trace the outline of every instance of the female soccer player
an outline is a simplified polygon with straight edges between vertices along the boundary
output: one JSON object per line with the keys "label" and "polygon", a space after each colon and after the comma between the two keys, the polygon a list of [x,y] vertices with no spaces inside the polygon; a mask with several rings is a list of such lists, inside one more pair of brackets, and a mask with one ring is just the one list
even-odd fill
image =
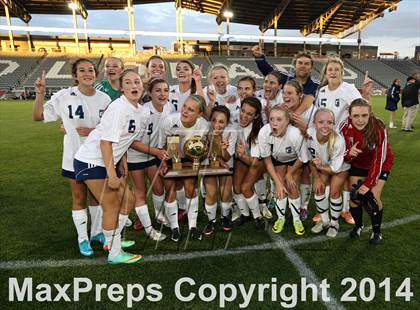
{"label": "female soccer player", "polygon": [[152,226],[146,202],[146,173],[151,185],[153,205],[155,210],[155,216],[158,221],[162,223],[166,222],[163,210],[164,192],[163,181],[158,172],[159,167],[161,160],[165,159],[166,151],[158,149],[159,137],[159,129],[163,121],[172,111],[172,107],[168,102],[169,86],[166,80],[160,79],[152,79],[148,85],[148,90],[151,100],[143,105],[145,113],[148,117],[147,131],[144,132],[142,136],[137,137],[128,151],[128,167],[134,186],[134,191],[136,200],[135,207],[136,212],[148,236],[153,240],[163,240],[165,236],[157,232]]}
{"label": "female soccer player", "polygon": [[389,127],[390,129],[397,128],[394,124],[395,115],[395,111],[398,109],[397,105],[400,99],[401,85],[400,87],[401,84],[399,79],[395,79],[392,84],[387,93],[386,105],[385,109],[390,112],[389,113]]}
{"label": "female soccer player", "polygon": [[[207,136],[209,129],[208,122],[202,116],[205,110],[205,102],[203,97],[198,95],[190,95],[182,106],[181,113],[173,113],[163,120],[163,124],[161,128],[160,137],[159,148],[166,149],[167,141],[167,137],[179,136],[180,142],[180,154],[184,161],[188,161],[183,151],[185,142],[191,137],[197,135],[203,137]],[[198,197],[196,191],[196,178],[192,177],[182,179],[185,190],[186,200],[186,208],[188,217],[189,231],[189,236],[194,240],[201,240],[201,235],[197,229],[198,203]],[[164,179],[165,189],[165,212],[171,227],[172,233],[171,240],[175,242],[180,242],[181,238],[178,222],[178,212],[176,198],[175,179]],[[169,161],[167,166],[171,166],[171,161]],[[165,171],[165,162],[162,170]]]}
{"label": "female soccer player", "polygon": [[120,97],[121,93],[120,89],[120,76],[124,69],[124,64],[122,58],[112,57],[108,57],[105,61],[104,71],[105,75],[105,79],[95,84],[95,89],[101,91],[105,93],[110,97],[112,101]]}
{"label": "female soccer player", "polygon": [[282,78],[279,72],[273,71],[265,76],[263,86],[263,90],[257,91],[256,96],[260,99],[262,106],[263,116],[263,123],[267,125],[270,109],[279,104],[283,103],[281,91],[282,84],[281,83]]}
{"label": "female soccer player", "polygon": [[[217,200],[218,186],[220,190],[221,202],[221,222],[224,231],[231,231],[232,225],[228,215],[231,213],[232,195],[232,176],[206,176],[204,179],[204,184],[206,189],[205,206],[209,221],[203,233],[208,236],[214,232],[216,222]],[[235,152],[236,137],[236,133],[232,128],[228,127],[230,115],[229,109],[225,106],[220,105],[213,108],[210,117],[210,122],[211,126],[210,133],[210,144],[215,143],[213,142],[220,137],[221,157],[216,159],[221,162],[221,166],[226,166],[233,170],[233,156]],[[207,158],[204,164],[208,164],[208,160]],[[213,156],[209,153],[209,157]]]}
{"label": "female soccer player", "polygon": [[355,221],[355,226],[351,232],[350,237],[355,238],[359,238],[363,229],[362,212],[362,203],[368,203],[371,208],[370,214],[373,231],[370,238],[369,243],[373,245],[379,244],[382,239],[381,226],[383,211],[383,204],[381,200],[381,193],[388,178],[391,170],[394,157],[387,139],[387,133],[384,124],[374,116],[371,106],[365,99],[356,99],[351,104],[349,110],[350,116],[342,127],[342,133],[346,142],[346,152],[344,160],[351,164],[350,172],[350,182],[354,188],[357,186],[359,181],[363,182],[357,190],[358,197],[352,197],[350,210]]}
{"label": "female soccer player", "polygon": [[[307,132],[308,133],[307,146],[311,157],[310,166],[313,178],[314,197],[318,213],[320,214],[321,220],[310,230],[314,233],[320,233],[323,229],[327,230],[326,236],[330,237],[334,237],[338,234],[339,226],[338,219],[339,219],[342,207],[341,192],[341,187],[348,176],[347,170],[351,167],[344,163],[345,142],[343,137],[334,131],[335,117],[332,111],[326,108],[319,108],[315,113],[313,121],[313,127],[309,128]],[[330,197],[327,197],[325,190],[328,185],[331,190]],[[331,213],[331,221],[328,214]]]}
{"label": "female soccer player", "polygon": [[[75,81],[76,86],[61,90],[53,96],[44,106],[43,106],[46,87],[45,72],[42,73],[42,77],[35,82],[35,87],[36,97],[33,109],[33,120],[38,121],[51,122],[61,119],[66,133],[64,136],[63,147],[62,172],[63,176],[69,178],[72,195],[72,218],[77,231],[79,248],[81,254],[85,256],[89,256],[93,255],[93,251],[90,245],[88,236],[87,227],[88,218],[86,206],[87,192],[86,185],[75,180],[73,164],[74,155],[89,134],[99,122],[101,116],[111,101],[109,97],[104,93],[96,91],[93,86],[96,78],[96,71],[94,63],[87,59],[80,58],[73,63],[72,68],[72,75]],[[100,207],[91,208],[92,225],[91,234],[91,241],[105,242],[100,225],[101,221]]]}
{"label": "female soccer player", "polygon": [[293,219],[293,223],[296,235],[303,235],[305,230],[300,219],[300,210],[301,200],[298,185],[298,181],[302,164],[308,162],[306,144],[300,130],[290,124],[290,118],[288,110],[283,106],[274,106],[271,110],[269,116],[269,123],[264,126],[259,133],[258,138],[260,153],[270,177],[274,180],[275,188],[275,193],[277,198],[276,205],[276,210],[278,218],[272,229],[274,233],[280,233],[283,229],[285,221],[285,213],[288,199]]}
{"label": "female soccer player", "polygon": [[129,213],[134,206],[135,198],[122,175],[126,175],[127,169],[126,152],[136,137],[146,130],[147,117],[138,102],[142,95],[143,91],[141,79],[138,73],[133,70],[125,70],[120,77],[121,88],[123,95],[109,105],[96,129],[90,133],[85,142],[76,153],[74,161],[76,180],[84,182],[95,197],[101,204],[103,208],[103,231],[109,251],[108,262],[112,264],[125,263],[133,263],[141,259],[141,255],[136,255],[124,252],[121,248],[121,233]]}
{"label": "female soccer player", "polygon": [[165,61],[161,57],[157,55],[152,55],[148,60],[145,65],[145,75],[143,80],[142,80],[144,88],[145,88],[145,92],[142,97],[142,103],[145,103],[151,101],[151,100],[150,96],[148,92],[149,86],[149,82],[153,79],[165,79],[166,67]]}
{"label": "female soccer player", "polygon": [[239,124],[234,128],[238,133],[235,158],[234,164],[233,181],[234,198],[236,203],[240,210],[241,216],[233,223],[237,226],[241,225],[249,219],[249,208],[252,211],[257,229],[263,229],[265,224],[260,211],[258,198],[254,191],[254,185],[262,176],[264,172],[264,166],[260,158],[260,154],[258,146],[258,133],[263,125],[261,114],[261,103],[256,97],[247,97],[242,102],[239,119]]}

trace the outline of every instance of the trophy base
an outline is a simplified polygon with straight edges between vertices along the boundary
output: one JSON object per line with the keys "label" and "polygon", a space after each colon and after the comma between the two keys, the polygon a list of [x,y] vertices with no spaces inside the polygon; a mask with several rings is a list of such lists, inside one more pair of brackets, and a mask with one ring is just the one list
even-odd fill
{"label": "trophy base", "polygon": [[220,161],[216,160],[212,161],[210,161],[210,167],[214,168],[212,167],[216,168],[220,167]]}
{"label": "trophy base", "polygon": [[174,170],[178,171],[182,170],[183,167],[181,162],[173,162],[172,165],[172,170]]}
{"label": "trophy base", "polygon": [[183,178],[187,177],[208,176],[215,176],[232,175],[233,172],[227,168],[217,167],[202,167],[199,169],[194,169],[190,167],[185,167],[181,170],[169,169],[169,171],[165,174],[164,178]]}

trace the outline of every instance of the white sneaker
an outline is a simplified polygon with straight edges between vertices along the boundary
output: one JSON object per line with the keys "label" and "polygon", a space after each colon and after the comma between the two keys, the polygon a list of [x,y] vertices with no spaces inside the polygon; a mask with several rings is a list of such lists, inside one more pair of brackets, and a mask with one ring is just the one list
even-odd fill
{"label": "white sneaker", "polygon": [[329,228],[326,234],[327,237],[335,238],[337,235],[339,227],[339,226],[338,222],[337,224],[330,224]]}
{"label": "white sneaker", "polygon": [[321,232],[328,227],[328,225],[324,225],[322,221],[319,221],[312,227],[311,232],[317,234]]}
{"label": "white sneaker", "polygon": [[235,204],[233,204],[232,207],[232,216],[231,221],[233,222],[238,219],[241,215],[241,213],[237,205]]}
{"label": "white sneaker", "polygon": [[394,129],[398,127],[396,126],[395,126],[392,122],[390,125],[389,123],[389,128],[392,129]]}
{"label": "white sneaker", "polygon": [[159,232],[153,228],[152,229],[150,233],[149,235],[148,233],[148,237],[152,240],[157,241],[162,241],[166,239],[166,235],[162,233]]}
{"label": "white sneaker", "polygon": [[125,224],[125,227],[129,227],[132,226],[133,223],[132,222],[128,217]]}
{"label": "white sneaker", "polygon": [[260,204],[260,209],[263,217],[267,219],[271,219],[272,218],[272,214],[268,208],[265,203],[264,204]]}

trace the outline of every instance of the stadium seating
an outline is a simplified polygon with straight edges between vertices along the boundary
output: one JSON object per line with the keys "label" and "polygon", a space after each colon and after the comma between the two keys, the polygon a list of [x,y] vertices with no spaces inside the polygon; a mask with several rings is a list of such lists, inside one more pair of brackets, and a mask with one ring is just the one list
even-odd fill
{"label": "stadium seating", "polygon": [[391,60],[381,59],[381,62],[406,75],[409,76],[413,73],[417,71],[418,72],[420,72],[420,65],[418,65],[411,61],[407,60]]}

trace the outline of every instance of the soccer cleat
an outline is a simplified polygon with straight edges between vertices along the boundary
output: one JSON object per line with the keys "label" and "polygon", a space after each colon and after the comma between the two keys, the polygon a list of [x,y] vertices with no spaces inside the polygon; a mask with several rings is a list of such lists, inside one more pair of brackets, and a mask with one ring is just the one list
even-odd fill
{"label": "soccer cleat", "polygon": [[[135,241],[129,240],[121,240],[121,248],[126,249],[124,248],[128,248],[134,245],[135,243]],[[105,251],[109,251],[109,248],[107,244],[104,244],[103,249]]]}
{"label": "soccer cleat", "polygon": [[294,220],[293,223],[295,231],[296,234],[299,235],[303,235],[305,233],[305,229],[301,221],[299,220]]}
{"label": "soccer cleat", "polygon": [[232,222],[236,221],[239,217],[240,219],[241,214],[239,209],[237,205],[236,204],[235,202],[232,206]]}
{"label": "soccer cleat", "polygon": [[312,220],[313,222],[317,222],[321,221],[321,217],[319,213],[316,213]]}
{"label": "soccer cleat", "polygon": [[350,212],[346,211],[348,212],[343,212],[341,213],[341,217],[344,218],[345,222],[350,225],[354,225],[355,223],[353,218]]}
{"label": "soccer cleat", "polygon": [[153,228],[152,228],[151,232],[148,234],[148,238],[154,241],[162,241],[166,239],[166,235],[158,231]]}
{"label": "soccer cleat", "polygon": [[301,221],[305,221],[307,219],[308,215],[307,209],[303,208],[301,208],[300,211],[300,219]]}
{"label": "soccer cleat", "polygon": [[369,242],[369,244],[373,245],[377,245],[381,242],[382,238],[382,234],[380,233],[374,233],[372,232]]}
{"label": "soccer cleat", "polygon": [[181,222],[185,220],[187,215],[187,214],[186,210],[182,209],[178,209],[178,222]]}
{"label": "soccer cleat", "polygon": [[221,218],[221,223],[223,227],[223,230],[227,232],[230,232],[232,229],[232,223],[228,217],[226,216],[225,216]]}
{"label": "soccer cleat", "polygon": [[257,230],[265,230],[265,222],[263,217],[259,217],[255,219],[255,225]]}
{"label": "soccer cleat", "polygon": [[204,235],[208,236],[212,235],[215,229],[215,227],[216,221],[214,220],[210,221],[209,221],[205,228],[203,232],[204,234]]}
{"label": "soccer cleat", "polygon": [[355,226],[352,231],[351,230],[349,234],[350,238],[356,239],[354,238],[360,238],[361,234],[363,230],[364,226],[359,226],[361,227]]}
{"label": "soccer cleat", "polygon": [[191,227],[189,231],[189,235],[191,240],[200,240],[198,241],[202,240],[202,234],[198,232],[197,228],[195,227]]}
{"label": "soccer cleat", "polygon": [[91,242],[98,242],[103,245],[106,243],[104,234],[102,233],[100,233],[92,237],[91,238]]}
{"label": "soccer cleat", "polygon": [[108,263],[111,264],[129,264],[134,263],[138,261],[143,257],[140,255],[133,254],[122,251],[121,250],[120,254],[114,257],[112,257],[108,255]]}
{"label": "soccer cleat", "polygon": [[268,220],[272,218],[272,214],[267,207],[265,203],[264,204],[260,204],[260,208],[262,215],[265,219],[269,219]]}
{"label": "soccer cleat", "polygon": [[234,226],[237,227],[242,225],[250,220],[250,216],[245,216],[241,214],[239,218],[236,219],[233,223]]}
{"label": "soccer cleat", "polygon": [[132,226],[133,223],[132,222],[128,217],[125,224],[125,227],[129,227]]}
{"label": "soccer cleat", "polygon": [[143,229],[144,227],[140,220],[138,219],[137,219],[134,224],[133,227],[134,230],[139,231]]}
{"label": "soccer cleat", "polygon": [[89,257],[89,256],[93,256],[94,253],[88,240],[83,240],[83,241],[79,243],[79,250],[81,255]]}
{"label": "soccer cleat", "polygon": [[285,222],[285,220],[283,219],[278,219],[274,224],[273,228],[272,226],[272,231],[275,233],[280,233],[283,229]]}
{"label": "soccer cleat", "polygon": [[326,234],[327,237],[335,238],[337,235],[339,227],[339,224],[338,223],[333,225],[331,223]]}
{"label": "soccer cleat", "polygon": [[312,226],[311,232],[317,234],[328,228],[328,224],[326,225],[324,225],[322,221],[317,222],[313,227]]}
{"label": "soccer cleat", "polygon": [[171,240],[177,243],[178,242],[181,240],[181,235],[179,229],[180,228],[176,228],[172,229],[172,231]]}

